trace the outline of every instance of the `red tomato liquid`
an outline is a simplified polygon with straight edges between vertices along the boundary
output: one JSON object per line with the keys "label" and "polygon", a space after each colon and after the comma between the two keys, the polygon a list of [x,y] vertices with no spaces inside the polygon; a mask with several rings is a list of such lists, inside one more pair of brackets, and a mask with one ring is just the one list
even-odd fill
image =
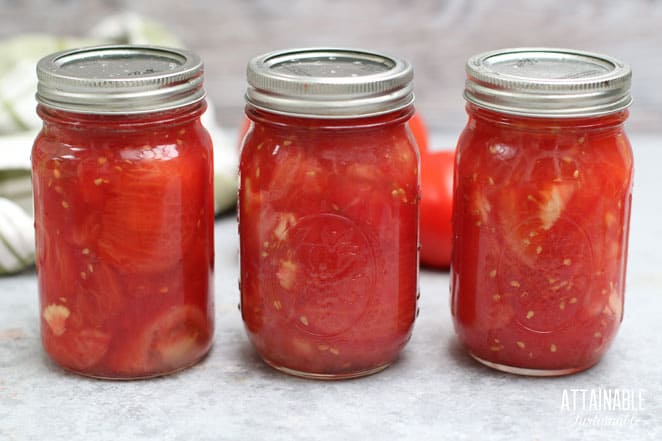
{"label": "red tomato liquid", "polygon": [[409,339],[416,313],[417,281],[417,238],[419,194],[418,153],[405,123],[412,111],[357,120],[300,119],[264,113],[248,107],[247,113],[254,123],[244,143],[240,160],[239,223],[241,267],[241,311],[249,337],[262,358],[276,368],[297,375],[318,378],[343,378],[365,375],[382,369],[391,363]]}
{"label": "red tomato liquid", "polygon": [[78,115],[39,108],[45,127],[36,139],[32,154],[38,277],[40,297],[42,342],[48,355],[63,368],[88,376],[116,379],[144,378],[169,373],[190,366],[204,356],[210,347],[213,334],[213,212],[211,140],[198,119],[206,105],[197,104],[182,109],[144,116],[112,116]]}
{"label": "red tomato liquid", "polygon": [[633,168],[631,147],[622,126],[628,112],[587,119],[535,119],[501,115],[469,105],[469,122],[458,143],[454,197],[452,277],[452,310],[456,332],[471,354],[486,364],[510,372],[535,375],[561,375],[583,370],[595,364],[609,347],[622,320]]}

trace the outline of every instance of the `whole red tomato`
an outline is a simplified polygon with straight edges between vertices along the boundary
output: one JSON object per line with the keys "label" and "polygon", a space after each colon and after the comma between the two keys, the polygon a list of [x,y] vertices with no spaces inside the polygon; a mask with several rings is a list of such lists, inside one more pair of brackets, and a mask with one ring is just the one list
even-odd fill
{"label": "whole red tomato", "polygon": [[422,197],[420,209],[420,231],[421,253],[420,258],[423,265],[440,268],[448,268],[450,264],[452,232],[451,225],[453,185],[454,152],[450,150],[436,151],[429,151],[429,136],[423,120],[419,113],[415,113],[409,122],[409,126],[421,152],[421,185]]}
{"label": "whole red tomato", "polygon": [[429,137],[427,129],[425,124],[419,112],[415,112],[408,122],[409,127],[417,143],[419,150],[422,155],[428,152]]}
{"label": "whole red tomato", "polygon": [[422,198],[420,207],[420,221],[421,263],[428,266],[440,268],[448,268],[450,264],[451,252],[452,230],[451,226],[452,208],[454,157],[454,151],[444,150],[445,151],[429,152],[423,155],[421,159],[421,186]]}

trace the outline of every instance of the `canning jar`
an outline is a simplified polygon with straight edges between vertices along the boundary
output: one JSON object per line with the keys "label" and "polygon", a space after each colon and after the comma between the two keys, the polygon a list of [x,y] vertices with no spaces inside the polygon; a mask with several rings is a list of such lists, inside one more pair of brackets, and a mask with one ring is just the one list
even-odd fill
{"label": "canning jar", "polygon": [[105,46],[64,51],[45,57],[38,63],[38,112],[44,123],[32,151],[37,260],[42,343],[51,359],[68,370],[87,376],[114,379],[146,378],[169,373],[190,366],[203,357],[211,346],[213,331],[213,222],[212,147],[210,138],[199,119],[205,109],[202,62],[197,55],[184,50],[142,46]]}
{"label": "canning jar", "polygon": [[451,281],[452,311],[457,335],[470,354],[485,365],[507,372],[538,376],[565,375],[594,366],[609,347],[622,320],[633,167],[631,148],[623,127],[630,101],[630,68],[616,59],[601,55],[571,50],[526,48],[490,52],[471,57],[467,64],[466,98],[469,118],[458,144],[454,189],[454,234]]}
{"label": "canning jar", "polygon": [[407,124],[413,112],[412,67],[404,60],[369,52],[339,49],[306,49],[276,52],[257,57],[249,63],[246,115],[253,121],[242,147],[240,162],[239,220],[241,276],[240,281],[242,316],[251,342],[264,360],[277,369],[297,376],[325,379],[357,377],[377,372],[391,364],[410,337],[416,312],[418,257],[419,155]]}

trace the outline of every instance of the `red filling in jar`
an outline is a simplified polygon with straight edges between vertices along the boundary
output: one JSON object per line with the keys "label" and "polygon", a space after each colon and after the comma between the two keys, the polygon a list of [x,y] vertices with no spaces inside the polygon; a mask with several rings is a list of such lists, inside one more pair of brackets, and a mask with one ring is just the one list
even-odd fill
{"label": "red filling in jar", "polygon": [[[265,100],[258,80],[253,79],[248,95],[247,115],[253,123],[243,143],[240,165],[239,222],[241,269],[241,311],[250,340],[263,359],[275,368],[294,375],[326,379],[357,377],[378,371],[391,364],[409,339],[416,312],[418,250],[417,245],[419,190],[418,153],[406,123],[413,112],[409,91],[398,100],[382,102],[377,115],[365,115],[356,106],[356,97],[343,107],[342,114],[328,114],[329,106],[315,107],[315,91],[299,94],[288,88],[300,108],[296,109],[280,104],[273,96]],[[342,51],[310,51],[301,54],[275,53],[253,62],[256,74],[266,76],[285,71],[297,81],[302,69],[315,74],[319,89],[329,86],[332,94],[333,69],[352,79],[352,72],[364,83],[372,80],[372,69],[382,72],[405,69],[395,74],[403,77],[401,87],[409,87],[409,66],[401,62],[371,54]]]}
{"label": "red filling in jar", "polygon": [[[454,236],[452,267],[452,311],[457,335],[470,354],[484,364],[508,372],[532,375],[561,375],[580,371],[597,363],[610,345],[622,320],[633,167],[631,148],[623,127],[629,103],[629,69],[617,61],[597,55],[557,50],[513,50],[480,55],[469,60],[467,90],[469,121],[459,140],[456,165],[453,226]],[[494,72],[500,73],[501,88],[512,93],[507,98],[489,90]],[[549,101],[534,95],[538,87],[547,87]],[[581,91],[571,99],[563,95],[570,91]],[[513,91],[523,94],[514,101]]]}
{"label": "red filling in jar", "polygon": [[[41,86],[38,111],[45,124],[35,142],[32,152],[36,239],[42,341],[47,354],[62,367],[83,375],[113,379],[145,378],[173,372],[194,364],[209,351],[213,334],[213,212],[211,139],[199,120],[206,107],[197,86],[192,86],[187,100],[169,109],[173,97],[161,88],[162,97],[156,101],[141,97],[142,87],[136,81],[154,82],[158,73],[132,75],[125,79],[133,96],[113,107],[104,99],[104,93],[115,97],[119,92],[83,76],[70,81],[87,86],[87,95],[72,101],[50,88],[54,78],[87,60],[93,70],[102,57],[111,60],[104,73],[112,79],[116,69],[162,67],[163,59],[180,64],[179,70],[200,62],[193,54],[163,49],[131,47],[105,47],[56,54],[41,61]],[[191,82],[200,74],[191,74]]]}

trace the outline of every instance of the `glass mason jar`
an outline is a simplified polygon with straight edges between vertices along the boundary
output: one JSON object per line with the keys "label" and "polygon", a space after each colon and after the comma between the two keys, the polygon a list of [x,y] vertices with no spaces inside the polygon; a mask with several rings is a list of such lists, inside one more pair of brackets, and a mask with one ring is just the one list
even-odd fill
{"label": "glass mason jar", "polygon": [[403,60],[362,51],[329,49],[280,51],[258,57],[249,62],[246,112],[252,123],[242,147],[240,162],[239,220],[241,276],[240,281],[242,316],[251,342],[265,361],[276,369],[298,376],[323,379],[338,379],[362,376],[377,372],[390,365],[409,339],[416,313],[418,260],[419,155],[407,124],[413,112],[412,67]]}
{"label": "glass mason jar", "polygon": [[43,58],[38,65],[38,111],[44,126],[35,141],[32,154],[38,279],[40,300],[42,344],[52,360],[68,370],[87,376],[114,379],[131,379],[157,376],[186,368],[201,359],[210,348],[213,334],[213,175],[211,139],[199,119],[205,109],[202,62],[198,56],[179,49],[133,46],[106,46],[61,52]]}
{"label": "glass mason jar", "polygon": [[467,62],[466,100],[469,119],[458,144],[454,189],[454,236],[451,279],[452,313],[458,337],[474,359],[498,370],[524,375],[545,376],[570,374],[593,366],[608,349],[622,320],[633,167],[632,151],[623,127],[630,102],[630,67],[614,59],[596,54],[560,49],[509,49],[477,55]]}

